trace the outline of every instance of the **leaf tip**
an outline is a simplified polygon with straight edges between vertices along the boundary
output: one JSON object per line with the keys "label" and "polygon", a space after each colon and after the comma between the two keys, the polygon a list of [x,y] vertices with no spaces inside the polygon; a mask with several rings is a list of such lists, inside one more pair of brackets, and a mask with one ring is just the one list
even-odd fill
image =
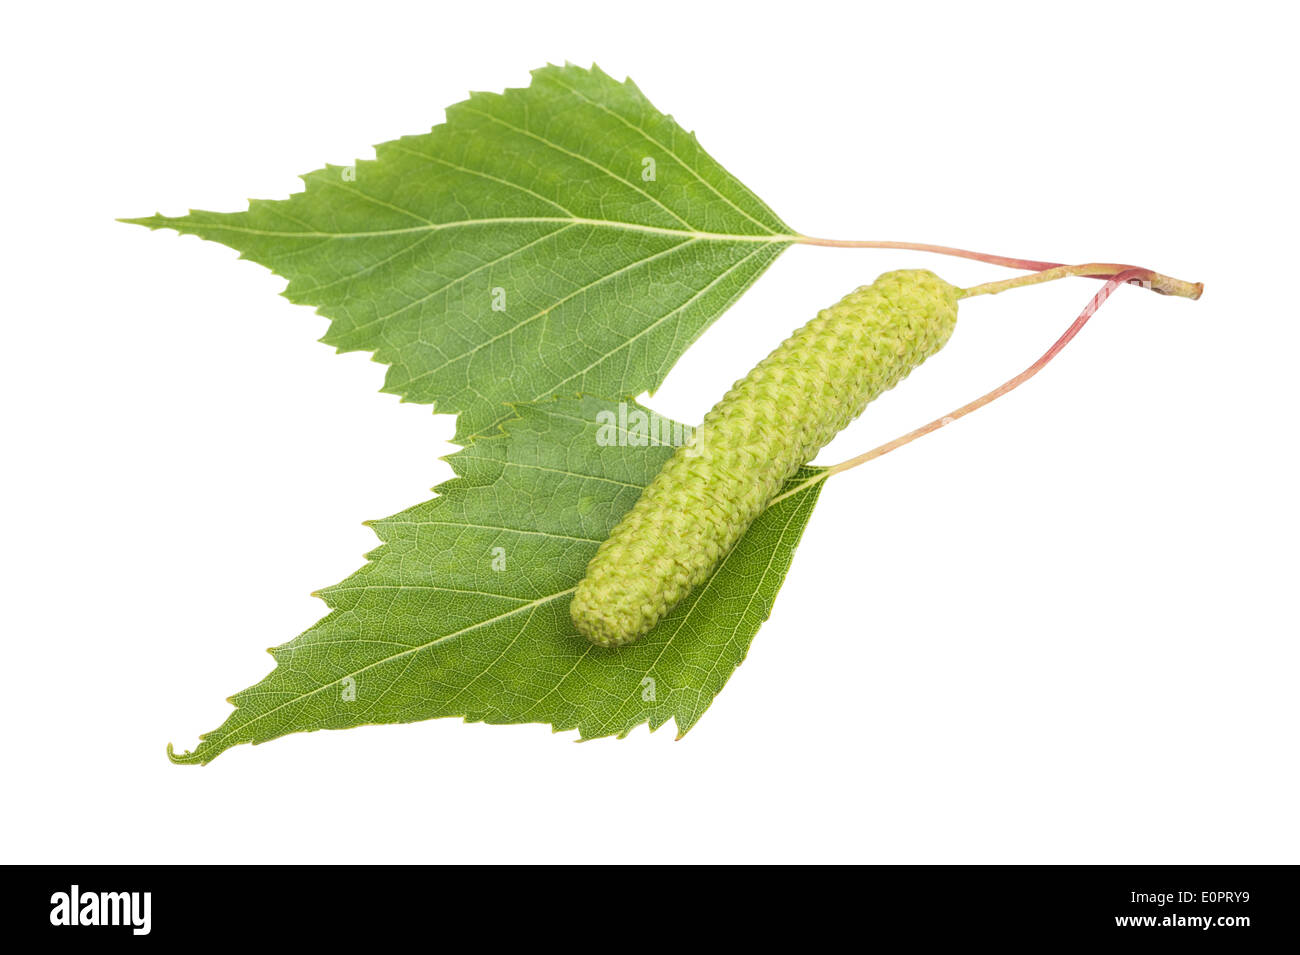
{"label": "leaf tip", "polygon": [[117,217],[114,221],[126,224],[140,225],[153,230],[161,227],[160,223],[163,218],[161,214],[156,212],[153,215],[145,217]]}
{"label": "leaf tip", "polygon": [[166,747],[167,759],[174,765],[187,765],[196,763],[203,765],[206,761],[199,759],[196,752],[186,751],[178,755],[175,752],[173,744],[169,742]]}

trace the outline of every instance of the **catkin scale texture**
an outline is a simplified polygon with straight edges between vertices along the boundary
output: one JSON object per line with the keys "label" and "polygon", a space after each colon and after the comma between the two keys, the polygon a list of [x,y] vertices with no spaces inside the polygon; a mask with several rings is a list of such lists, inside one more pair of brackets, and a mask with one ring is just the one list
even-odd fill
{"label": "catkin scale texture", "polygon": [[885,272],[872,285],[860,287],[804,325],[745,376],[708,412],[690,443],[676,451],[599,548],[576,590],[569,610],[576,627],[595,644],[611,647],[632,642],[652,628],[670,609],[706,579],[791,476],[883,392],[891,388],[947,341],[955,325],[960,291],[925,269]]}

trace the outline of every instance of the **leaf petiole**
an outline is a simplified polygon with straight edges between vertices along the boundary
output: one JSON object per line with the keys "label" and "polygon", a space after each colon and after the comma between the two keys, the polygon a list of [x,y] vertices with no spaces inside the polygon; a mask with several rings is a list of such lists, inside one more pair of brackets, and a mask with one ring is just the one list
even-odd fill
{"label": "leaf petiole", "polygon": [[839,240],[796,235],[794,241],[801,244],[825,247],[887,249],[925,252],[969,259],[1009,268],[1028,270],[1037,274],[982,285],[966,290],[966,297],[983,294],[994,294],[1008,289],[1069,276],[1080,276],[1105,279],[1123,271],[1135,271],[1137,282],[1159,293],[1195,299],[1199,298],[1203,289],[1202,283],[1193,283],[1163,275],[1152,270],[1124,264],[1091,263],[1079,266],[1067,266],[1061,263],[1015,258],[932,244],[876,240]]}

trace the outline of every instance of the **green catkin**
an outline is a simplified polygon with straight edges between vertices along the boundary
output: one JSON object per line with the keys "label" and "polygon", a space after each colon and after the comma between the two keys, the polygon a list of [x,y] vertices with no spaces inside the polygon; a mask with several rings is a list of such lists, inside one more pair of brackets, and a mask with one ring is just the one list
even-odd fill
{"label": "green catkin", "polygon": [[925,269],[885,272],[872,285],[860,287],[798,330],[736,384],[705,417],[691,442],[677,450],[596,552],[575,592],[569,611],[578,630],[599,646],[613,647],[629,643],[642,636],[709,575],[788,480],[876,397],[896,384],[947,341],[954,329],[961,291]]}

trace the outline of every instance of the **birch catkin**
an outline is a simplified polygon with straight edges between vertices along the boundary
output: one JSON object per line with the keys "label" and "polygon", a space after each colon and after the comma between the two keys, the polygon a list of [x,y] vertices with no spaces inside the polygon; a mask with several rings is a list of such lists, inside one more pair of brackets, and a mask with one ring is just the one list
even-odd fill
{"label": "birch catkin", "polygon": [[577,629],[598,645],[612,647],[638,640],[709,575],[798,468],[807,462],[877,396],[895,385],[947,341],[955,325],[960,291],[925,269],[884,273],[871,285],[861,287],[799,329],[731,389],[705,417],[690,444],[677,450],[596,552],[575,592],[570,611]]}

